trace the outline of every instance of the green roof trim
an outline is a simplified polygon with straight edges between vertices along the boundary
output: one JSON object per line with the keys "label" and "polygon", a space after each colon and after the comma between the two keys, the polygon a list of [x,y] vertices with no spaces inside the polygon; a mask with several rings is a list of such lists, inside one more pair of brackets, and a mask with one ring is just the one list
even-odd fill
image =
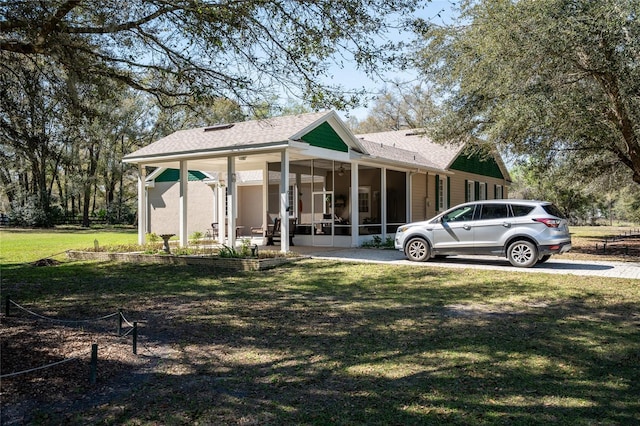
{"label": "green roof trim", "polygon": [[[167,169],[154,179],[157,182],[179,182],[180,173],[179,169]],[[205,179],[208,177],[200,171],[194,171],[188,170],[188,181],[200,181]]]}
{"label": "green roof trim", "polygon": [[465,154],[460,154],[455,160],[449,169],[465,172],[501,179],[505,179],[497,163],[493,157],[482,157],[476,154],[467,155]]}
{"label": "green roof trim", "polygon": [[338,135],[331,126],[326,121],[302,137],[301,139],[313,146],[319,147],[335,151],[348,152],[348,146]]}

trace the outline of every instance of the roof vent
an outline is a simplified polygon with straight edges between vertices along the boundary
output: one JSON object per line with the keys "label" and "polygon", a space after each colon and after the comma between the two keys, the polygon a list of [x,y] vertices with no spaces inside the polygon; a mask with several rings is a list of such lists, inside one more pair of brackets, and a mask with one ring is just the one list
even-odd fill
{"label": "roof vent", "polygon": [[411,131],[405,134],[405,136],[417,136],[426,135],[426,131],[420,131],[414,130],[416,131]]}
{"label": "roof vent", "polygon": [[213,131],[223,130],[231,128],[235,125],[233,124],[218,124],[216,125],[204,128],[204,132],[208,132]]}

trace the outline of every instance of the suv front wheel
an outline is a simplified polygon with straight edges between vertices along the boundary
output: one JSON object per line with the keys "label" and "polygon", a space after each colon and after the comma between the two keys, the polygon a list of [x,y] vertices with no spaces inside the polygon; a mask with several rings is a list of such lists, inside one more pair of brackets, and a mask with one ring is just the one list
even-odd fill
{"label": "suv front wheel", "polygon": [[418,237],[414,237],[408,241],[405,247],[405,254],[409,260],[414,261],[423,261],[427,260],[430,256],[430,247],[428,242],[423,239]]}
{"label": "suv front wheel", "polygon": [[507,253],[507,258],[512,265],[516,267],[532,267],[538,262],[538,251],[535,244],[526,240],[520,240],[512,243],[509,247]]}

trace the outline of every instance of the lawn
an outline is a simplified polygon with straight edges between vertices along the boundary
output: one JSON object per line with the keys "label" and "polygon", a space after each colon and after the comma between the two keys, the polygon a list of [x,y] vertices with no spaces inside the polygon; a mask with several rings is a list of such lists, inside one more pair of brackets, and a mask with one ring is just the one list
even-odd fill
{"label": "lawn", "polygon": [[76,354],[97,340],[101,346],[97,385],[88,384],[88,357],[50,369],[2,380],[2,424],[12,415],[36,424],[484,424],[638,424],[640,420],[640,283],[636,280],[405,267],[306,260],[264,272],[221,274],[206,268],[66,261],[56,266],[34,267],[24,261],[43,257],[35,253],[13,261],[4,253],[13,253],[3,232],[2,294],[40,314],[60,318],[96,318],[122,308],[128,320],[141,322],[138,356],[131,353],[130,340],[113,337],[113,323],[77,327],[36,321],[23,311],[2,320],[2,375],[15,371],[23,360],[37,366],[37,355],[49,360],[60,359],[65,348]]}

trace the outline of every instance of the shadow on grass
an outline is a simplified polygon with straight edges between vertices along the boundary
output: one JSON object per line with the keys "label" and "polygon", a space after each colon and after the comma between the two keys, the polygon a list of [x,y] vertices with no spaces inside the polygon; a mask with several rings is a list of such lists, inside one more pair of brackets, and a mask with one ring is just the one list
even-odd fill
{"label": "shadow on grass", "polygon": [[206,268],[147,265],[76,263],[38,270],[18,265],[6,271],[2,288],[35,304],[45,303],[59,316],[124,307],[128,317],[145,320],[141,335],[146,358],[164,350],[157,368],[126,393],[114,393],[110,401],[92,409],[82,406],[66,415],[51,413],[45,406],[31,416],[72,423],[149,423],[178,424],[199,423],[352,424],[584,424],[599,423],[628,424],[640,422],[638,398],[640,369],[637,300],[613,301],[591,289],[581,291],[548,284],[547,278],[492,272],[486,273],[377,265],[346,265],[334,262],[306,261],[262,273],[221,274]]}

